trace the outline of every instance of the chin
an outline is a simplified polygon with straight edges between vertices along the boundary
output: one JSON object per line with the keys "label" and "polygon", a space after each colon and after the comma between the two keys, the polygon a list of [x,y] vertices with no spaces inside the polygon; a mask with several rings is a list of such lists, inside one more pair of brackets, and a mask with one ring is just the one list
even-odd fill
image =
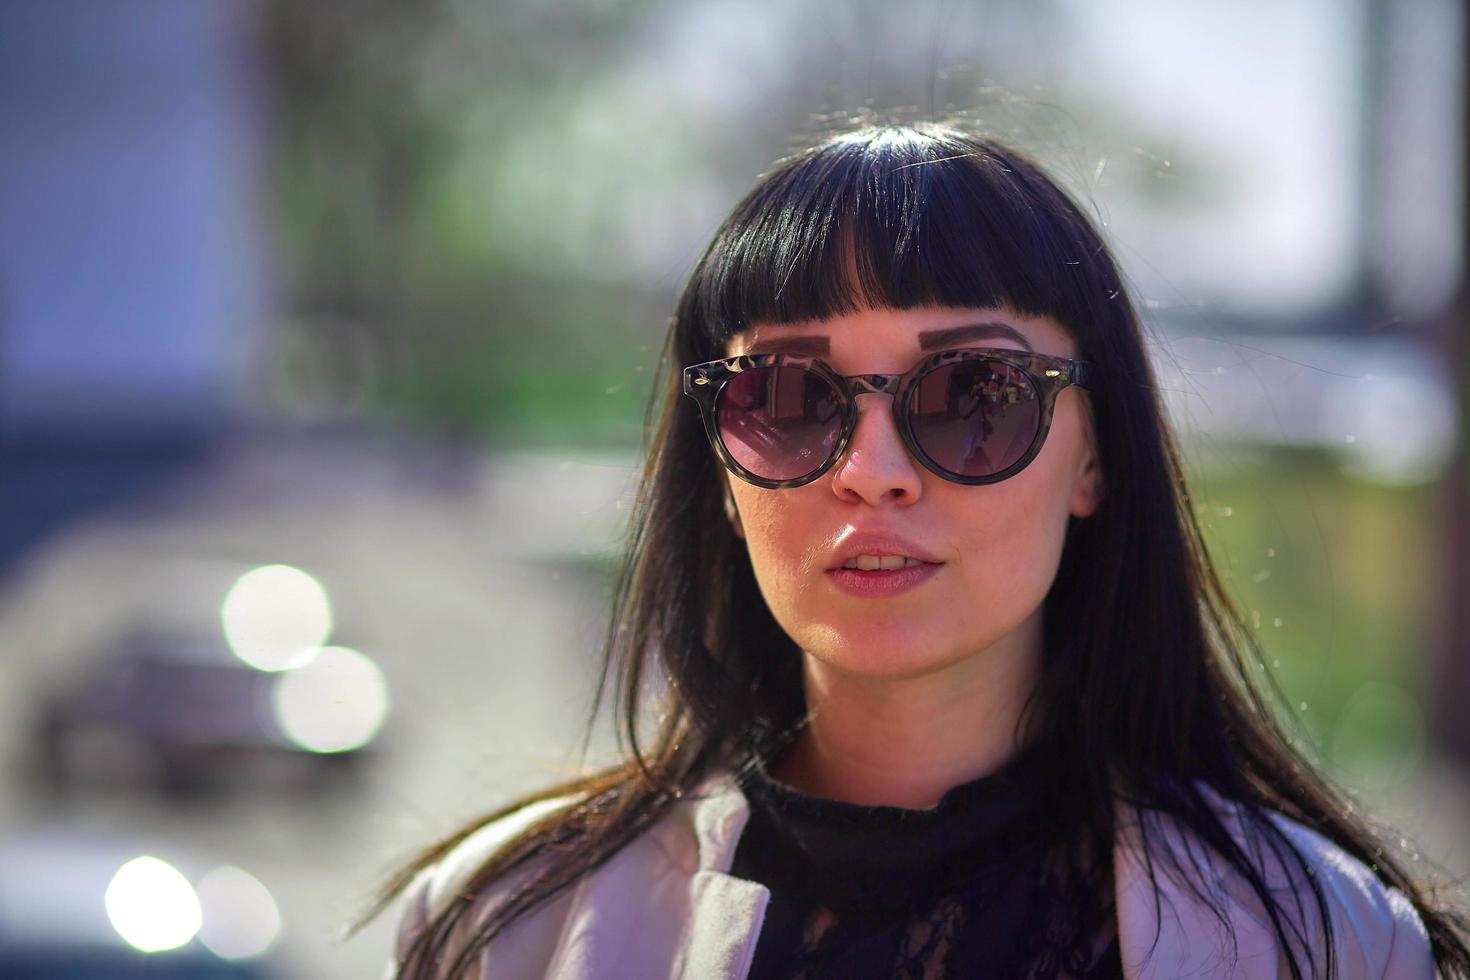
{"label": "chin", "polygon": [[944,669],[965,658],[932,638],[920,635],[912,630],[887,630],[880,627],[848,633],[826,630],[820,641],[802,645],[809,655],[830,669],[850,675],[892,680],[921,676]]}

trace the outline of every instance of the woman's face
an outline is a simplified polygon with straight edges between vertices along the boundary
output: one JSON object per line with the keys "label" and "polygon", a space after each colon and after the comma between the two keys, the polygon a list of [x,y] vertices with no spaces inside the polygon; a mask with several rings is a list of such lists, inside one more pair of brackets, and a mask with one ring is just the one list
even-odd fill
{"label": "woman's face", "polygon": [[[841,458],[817,480],[800,488],[770,490],[756,487],[726,473],[737,531],[746,541],[759,588],[776,619],[806,654],[843,673],[895,678],[931,673],[967,660],[999,644],[1039,642],[1041,605],[1056,575],[1069,516],[1091,515],[1100,498],[1100,481],[1085,393],[1073,385],[1060,392],[1046,443],[1027,468],[1002,483],[975,486],[952,483],[929,471],[910,455],[896,428],[890,396],[859,395],[856,429]],[[1054,321],[1004,310],[931,307],[907,310],[876,309],[796,324],[754,325],[731,339],[727,354],[781,351],[817,354],[841,374],[903,373],[932,350],[986,345],[1075,358],[1073,339]],[[840,567],[853,551],[880,557],[898,555],[925,561],[900,573],[866,573]]]}

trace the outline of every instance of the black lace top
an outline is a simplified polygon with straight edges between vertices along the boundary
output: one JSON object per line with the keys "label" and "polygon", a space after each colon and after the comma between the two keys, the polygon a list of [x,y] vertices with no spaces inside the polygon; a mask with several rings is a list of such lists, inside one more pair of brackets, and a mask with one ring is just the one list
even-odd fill
{"label": "black lace top", "polygon": [[732,874],[766,885],[772,893],[750,975],[753,980],[1003,978],[1106,980],[1123,978],[1113,915],[1111,865],[1088,874],[1060,863],[1040,813],[1028,801],[1027,784],[1038,775],[1035,752],[1019,755],[998,772],[952,789],[930,810],[862,806],[810,797],[756,769],[740,779],[751,804],[751,817],[737,847]]}

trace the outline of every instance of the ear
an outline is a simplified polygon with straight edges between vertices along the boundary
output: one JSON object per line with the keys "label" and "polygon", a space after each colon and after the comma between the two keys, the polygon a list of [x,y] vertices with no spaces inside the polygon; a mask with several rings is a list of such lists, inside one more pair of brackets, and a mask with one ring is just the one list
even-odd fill
{"label": "ear", "polygon": [[1096,450],[1090,438],[1075,476],[1069,508],[1070,515],[1077,518],[1085,518],[1094,513],[1100,505],[1105,494],[1102,473]]}
{"label": "ear", "polygon": [[745,536],[742,523],[731,491],[727,481],[722,484],[723,490],[724,508],[726,516],[731,525],[733,531],[737,537],[743,540]]}

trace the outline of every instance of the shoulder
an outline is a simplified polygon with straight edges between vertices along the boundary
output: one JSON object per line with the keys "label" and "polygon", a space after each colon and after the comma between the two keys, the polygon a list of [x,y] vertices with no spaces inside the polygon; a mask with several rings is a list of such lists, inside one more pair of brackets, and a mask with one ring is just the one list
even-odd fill
{"label": "shoulder", "polygon": [[1322,887],[1332,918],[1335,945],[1340,958],[1364,963],[1370,968],[1365,975],[1391,977],[1432,977],[1433,963],[1427,931],[1413,904],[1403,892],[1382,882],[1372,869],[1316,831],[1282,815],[1273,813],[1271,819],[1309,866]]}
{"label": "shoulder", "polygon": [[[1413,905],[1400,890],[1385,885],[1370,868],[1318,832],[1277,812],[1267,814],[1279,838],[1251,819],[1243,806],[1201,787],[1232,838],[1259,871],[1286,922],[1284,926],[1300,962],[1305,963],[1308,947],[1320,962],[1322,925],[1312,883],[1319,887],[1330,916],[1333,954],[1341,978],[1426,978],[1434,976],[1428,935]],[[1121,822],[1116,866],[1120,932],[1131,931],[1135,954],[1150,947],[1156,929],[1167,954],[1178,956],[1177,966],[1218,954],[1197,940],[1199,935],[1217,935],[1221,915],[1234,933],[1235,949],[1231,958],[1242,962],[1253,957],[1251,969],[1239,975],[1287,975],[1270,913],[1247,880],[1208,848],[1181,819],[1154,811],[1131,811]],[[1167,856],[1171,865],[1203,872],[1198,894],[1158,867],[1158,858]]]}
{"label": "shoulder", "polygon": [[[477,959],[478,975],[514,978],[579,973],[573,967],[605,941],[620,943],[637,934],[645,946],[660,938],[674,940],[669,924],[678,921],[689,901],[690,883],[703,864],[695,823],[722,815],[728,794],[691,794],[616,852],[609,860],[534,910],[515,919]],[[477,874],[494,855],[542,819],[575,805],[581,797],[565,796],[529,804],[477,829],[437,862],[422,869],[406,889],[394,950],[394,964],[386,975],[392,977],[424,930],[460,896],[471,900],[441,941],[446,966],[476,938],[488,916],[542,865],[537,859],[486,886],[475,881]]]}
{"label": "shoulder", "polygon": [[[401,916],[397,925],[393,964],[401,964],[424,929],[464,891],[475,874],[501,849],[544,818],[573,805],[578,798],[567,796],[533,802],[490,822],[472,832],[439,860],[421,870],[405,889]],[[471,913],[456,928],[456,935],[451,937],[450,951],[458,950],[472,930],[473,923],[507,896],[518,879],[513,877],[499,882],[477,895]],[[397,966],[390,966],[388,976],[394,976]]]}

